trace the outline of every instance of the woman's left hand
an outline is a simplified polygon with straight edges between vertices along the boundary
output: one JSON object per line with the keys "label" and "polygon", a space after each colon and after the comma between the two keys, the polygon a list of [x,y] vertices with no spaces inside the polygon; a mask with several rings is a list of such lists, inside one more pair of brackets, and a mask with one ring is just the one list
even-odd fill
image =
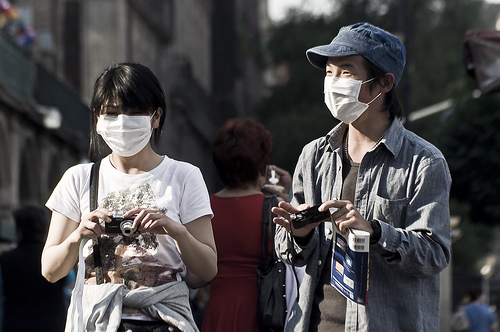
{"label": "woman's left hand", "polygon": [[181,224],[174,221],[168,217],[161,211],[159,209],[145,208],[137,208],[127,212],[122,216],[126,217],[130,217],[136,215],[133,225],[134,229],[136,227],[141,233],[146,232],[163,234],[167,234],[175,238],[176,235],[181,231],[185,230],[185,227]]}
{"label": "woman's left hand", "polygon": [[122,216],[126,218],[136,215],[133,226],[137,226],[140,232],[146,232],[169,235],[175,242],[181,258],[189,271],[206,283],[210,282],[215,276],[217,272],[217,256],[215,242],[212,229],[210,215],[202,216],[185,224],[173,220],[160,210],[151,208],[137,208],[129,211]]}

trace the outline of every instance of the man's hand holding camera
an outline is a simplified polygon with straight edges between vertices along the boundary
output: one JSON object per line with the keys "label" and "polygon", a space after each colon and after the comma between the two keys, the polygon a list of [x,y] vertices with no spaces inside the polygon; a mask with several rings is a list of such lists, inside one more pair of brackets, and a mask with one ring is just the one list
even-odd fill
{"label": "man's hand holding camera", "polygon": [[325,209],[330,208],[334,208],[338,209],[331,215],[331,220],[334,221],[339,230],[344,233],[349,229],[355,229],[367,231],[371,234],[374,232],[369,221],[362,217],[361,215],[355,207],[350,201],[344,200],[332,200],[324,203],[322,205]]}
{"label": "man's hand holding camera", "polygon": [[272,212],[278,215],[278,217],[274,218],[274,222],[284,227],[289,232],[292,230],[293,235],[297,237],[305,237],[317,226],[322,222],[327,221],[335,222],[335,224],[342,233],[345,233],[349,228],[367,231],[372,234],[373,230],[369,221],[362,217],[355,207],[350,201],[344,200],[332,200],[322,203],[317,209],[316,214],[335,209],[337,210],[329,216],[325,213],[325,218],[321,218],[320,222],[315,216],[311,219],[315,222],[307,223],[307,221],[305,226],[298,228],[294,226],[293,222],[301,212],[311,207],[306,204],[301,204],[296,208],[286,202],[280,202],[278,207],[273,207]]}
{"label": "man's hand holding camera", "polygon": [[[279,203],[278,207],[273,207],[271,211],[279,217],[275,217],[273,221],[278,224],[284,227],[288,232],[292,232],[295,237],[306,237],[320,222],[309,223],[304,226],[299,228],[294,228],[292,220],[292,216],[311,207],[306,204],[302,204],[295,208],[289,203],[283,201]],[[324,209],[320,211],[325,211]]]}

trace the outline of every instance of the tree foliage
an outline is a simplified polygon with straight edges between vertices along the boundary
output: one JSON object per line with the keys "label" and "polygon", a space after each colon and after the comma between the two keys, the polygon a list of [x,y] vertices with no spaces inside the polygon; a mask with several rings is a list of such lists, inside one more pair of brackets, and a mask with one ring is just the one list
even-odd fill
{"label": "tree foliage", "polygon": [[320,70],[314,68],[306,61],[305,52],[308,48],[324,43],[332,38],[332,31],[338,28],[324,18],[316,18],[309,15],[302,15],[293,11],[287,21],[274,29],[269,46],[275,64],[285,70],[285,75],[289,78],[287,82],[274,87],[271,94],[258,105],[255,110],[258,119],[272,132],[274,145],[273,162],[292,172],[302,147],[309,141],[326,133],[338,122],[330,115],[323,102],[323,81],[324,73]]}
{"label": "tree foliage", "polygon": [[500,194],[500,130],[500,95],[492,94],[475,99],[471,97],[465,98],[457,102],[453,112],[449,117],[443,131],[443,151],[447,157],[448,162],[453,179],[452,197],[472,207],[470,214],[472,222],[492,225],[497,224],[500,219],[500,205],[498,201]]}

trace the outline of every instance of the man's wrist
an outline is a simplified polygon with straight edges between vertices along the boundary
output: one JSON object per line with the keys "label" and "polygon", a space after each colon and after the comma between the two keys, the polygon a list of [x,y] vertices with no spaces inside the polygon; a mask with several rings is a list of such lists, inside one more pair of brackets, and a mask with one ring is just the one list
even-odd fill
{"label": "man's wrist", "polygon": [[305,246],[308,244],[312,237],[314,232],[314,230],[311,230],[307,235],[303,236],[295,236],[294,234],[294,239],[297,244],[301,247]]}
{"label": "man's wrist", "polygon": [[375,220],[371,220],[370,223],[373,230],[373,232],[370,238],[370,244],[374,244],[378,242],[380,240],[381,236],[381,227],[379,221]]}

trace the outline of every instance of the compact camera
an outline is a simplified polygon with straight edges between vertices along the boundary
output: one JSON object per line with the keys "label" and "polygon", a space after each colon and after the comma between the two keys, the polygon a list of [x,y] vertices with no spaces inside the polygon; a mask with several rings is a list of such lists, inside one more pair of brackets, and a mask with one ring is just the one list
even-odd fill
{"label": "compact camera", "polygon": [[139,230],[137,228],[133,228],[133,221],[137,215],[135,215],[125,218],[121,215],[114,215],[109,223],[105,223],[105,232],[112,234],[117,234],[121,233],[126,236],[130,236],[133,234],[139,233]]}
{"label": "compact camera", "polygon": [[309,224],[319,222],[330,217],[330,213],[328,209],[322,212],[318,211],[320,204],[296,213],[290,216],[292,222],[295,229],[298,229],[304,227]]}

